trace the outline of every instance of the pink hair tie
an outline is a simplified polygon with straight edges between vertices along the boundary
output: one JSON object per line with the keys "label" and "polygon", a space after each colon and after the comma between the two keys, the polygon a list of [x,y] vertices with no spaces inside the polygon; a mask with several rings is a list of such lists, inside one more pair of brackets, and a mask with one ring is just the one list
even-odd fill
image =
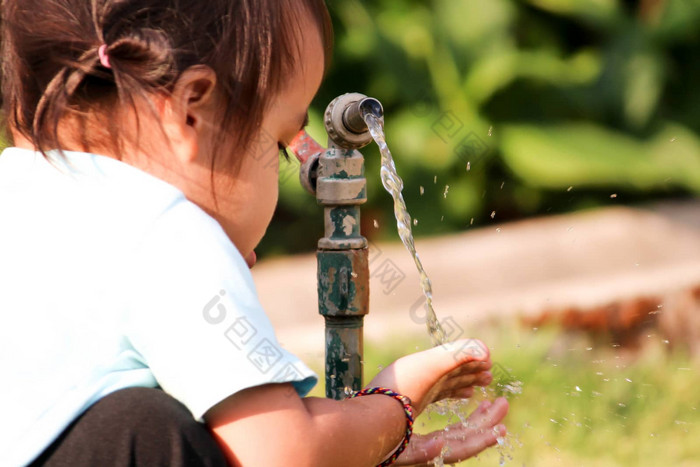
{"label": "pink hair tie", "polygon": [[111,66],[109,57],[106,51],[108,45],[104,44],[99,47],[98,52],[100,62],[102,66],[108,69],[111,69]]}

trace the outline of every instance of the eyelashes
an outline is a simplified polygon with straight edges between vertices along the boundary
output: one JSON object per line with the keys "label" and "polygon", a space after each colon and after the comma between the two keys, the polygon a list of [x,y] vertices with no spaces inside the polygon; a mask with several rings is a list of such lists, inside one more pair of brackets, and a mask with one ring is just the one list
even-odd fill
{"label": "eyelashes", "polygon": [[291,162],[291,157],[287,149],[282,143],[278,143],[279,152],[280,156],[284,158],[286,162]]}

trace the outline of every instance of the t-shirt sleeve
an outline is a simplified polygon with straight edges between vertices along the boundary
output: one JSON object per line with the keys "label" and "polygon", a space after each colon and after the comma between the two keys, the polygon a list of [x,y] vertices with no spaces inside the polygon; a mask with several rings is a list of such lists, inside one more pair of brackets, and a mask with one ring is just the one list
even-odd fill
{"label": "t-shirt sleeve", "polygon": [[274,382],[291,382],[299,394],[304,397],[317,382],[317,377],[304,363],[281,347],[276,338],[272,327],[259,302],[250,272],[243,258],[216,221],[191,203],[183,200],[161,215],[134,250],[129,284],[128,315],[125,325],[125,336],[163,389],[187,406],[197,421],[209,409],[227,397],[243,389]]}

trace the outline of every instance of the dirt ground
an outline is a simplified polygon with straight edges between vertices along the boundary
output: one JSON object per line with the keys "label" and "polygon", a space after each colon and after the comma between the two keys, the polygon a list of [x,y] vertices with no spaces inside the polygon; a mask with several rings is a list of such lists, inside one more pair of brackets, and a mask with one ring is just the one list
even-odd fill
{"label": "dirt ground", "polygon": [[[700,200],[658,204],[639,208],[615,207],[490,226],[455,235],[418,240],[415,245],[432,281],[437,314],[450,337],[466,336],[484,320],[509,318],[537,322],[548,319],[564,320],[565,324],[589,326],[632,326],[631,317],[683,309],[665,318],[667,327],[692,339],[700,338]],[[260,262],[253,270],[258,292],[284,346],[304,359],[320,362],[323,357],[323,320],[317,312],[315,255],[309,254]],[[365,334],[368,339],[378,339],[387,335],[418,334],[424,331],[422,302],[417,273],[409,253],[398,243],[370,245],[370,313],[365,319]]]}

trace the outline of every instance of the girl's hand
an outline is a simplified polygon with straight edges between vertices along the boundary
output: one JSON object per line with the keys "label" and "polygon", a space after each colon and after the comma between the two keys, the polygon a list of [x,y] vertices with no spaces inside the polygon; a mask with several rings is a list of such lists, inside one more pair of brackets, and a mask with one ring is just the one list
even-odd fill
{"label": "girl's hand", "polygon": [[487,347],[480,340],[468,339],[449,343],[400,358],[379,373],[367,386],[372,387],[379,386],[389,388],[410,398],[416,415],[420,414],[430,403],[449,398],[468,398],[473,394],[473,386],[486,386],[493,380],[490,371],[491,363]]}
{"label": "girl's hand", "polygon": [[508,412],[508,402],[503,398],[498,398],[492,403],[488,401],[483,401],[468,418],[466,426],[460,423],[449,426],[449,431],[442,430],[423,435],[414,433],[407,448],[398,459],[396,465],[414,465],[427,466],[428,461],[434,459],[441,454],[444,447],[448,448],[442,458],[446,465],[464,460],[477,454],[489,447],[497,444],[497,437],[502,437],[506,435],[506,427],[499,423]]}
{"label": "girl's hand", "polygon": [[[467,398],[473,395],[474,386],[487,386],[492,380],[489,351],[481,341],[471,339],[457,341],[400,358],[381,372],[369,383],[368,387],[380,386],[389,388],[410,398],[417,417],[430,403],[449,398]],[[508,411],[508,402],[503,398],[498,398],[493,403],[484,400],[470,416],[466,427],[460,423],[450,427],[449,431],[434,432],[426,435],[414,434],[405,452],[399,457],[397,465],[421,465],[438,456],[444,447],[448,448],[444,458],[445,463],[453,463],[473,456],[496,443],[498,436],[505,436],[506,430],[500,423]]]}

